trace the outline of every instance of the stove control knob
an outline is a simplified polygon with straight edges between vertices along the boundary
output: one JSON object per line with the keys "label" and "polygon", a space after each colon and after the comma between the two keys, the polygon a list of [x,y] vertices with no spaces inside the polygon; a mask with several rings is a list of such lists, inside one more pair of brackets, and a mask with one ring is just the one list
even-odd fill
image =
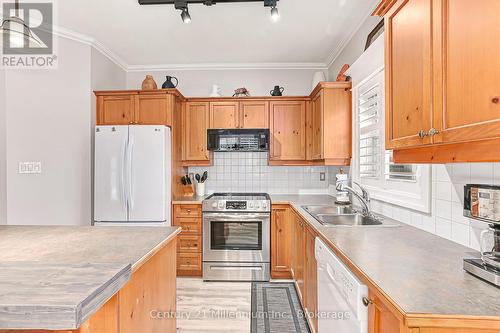
{"label": "stove control knob", "polygon": [[257,209],[260,209],[260,203],[257,202],[255,205],[256,210]]}
{"label": "stove control knob", "polygon": [[262,207],[263,209],[267,209],[268,207],[268,205],[265,201],[263,204],[262,202]]}
{"label": "stove control knob", "polygon": [[254,205],[251,201],[249,204],[249,208],[253,208]]}
{"label": "stove control knob", "polygon": [[223,202],[219,202],[218,205],[219,208],[222,209],[224,208],[224,203]]}
{"label": "stove control knob", "polygon": [[218,204],[217,206],[217,202],[213,202],[212,204],[212,208],[217,208]]}

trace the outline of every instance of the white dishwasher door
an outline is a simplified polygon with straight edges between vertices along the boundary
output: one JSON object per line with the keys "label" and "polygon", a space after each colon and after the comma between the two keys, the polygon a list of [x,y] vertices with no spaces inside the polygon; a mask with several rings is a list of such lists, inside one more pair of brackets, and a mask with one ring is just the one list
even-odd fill
{"label": "white dishwasher door", "polygon": [[318,333],[368,333],[368,309],[363,303],[363,297],[368,297],[368,289],[341,261],[318,237],[315,241],[315,255],[317,260],[318,270],[317,274],[318,282]]}

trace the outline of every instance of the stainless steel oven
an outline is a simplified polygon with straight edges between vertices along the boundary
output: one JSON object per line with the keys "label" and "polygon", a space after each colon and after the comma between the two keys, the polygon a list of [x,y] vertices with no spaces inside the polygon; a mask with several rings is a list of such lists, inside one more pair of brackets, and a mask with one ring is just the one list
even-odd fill
{"label": "stainless steel oven", "polygon": [[[264,211],[270,209],[270,204],[258,205],[254,201],[251,208],[248,202],[232,194],[229,199],[227,194],[222,205],[210,203],[212,198],[208,198],[209,204],[204,203],[203,222],[203,280],[223,280],[268,281],[270,276],[270,211]],[[248,211],[249,209],[258,210],[262,211]],[[214,198],[220,198],[219,194]]]}

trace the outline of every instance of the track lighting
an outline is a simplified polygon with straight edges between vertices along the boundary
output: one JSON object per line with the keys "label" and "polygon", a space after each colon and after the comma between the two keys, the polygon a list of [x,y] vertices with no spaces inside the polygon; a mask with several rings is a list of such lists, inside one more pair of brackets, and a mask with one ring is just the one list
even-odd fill
{"label": "track lighting", "polygon": [[174,4],[175,9],[181,10],[181,18],[184,23],[190,23],[191,19],[188,8],[188,4],[202,4],[206,6],[210,6],[214,5],[218,3],[235,3],[258,2],[263,2],[265,7],[271,7],[271,19],[276,22],[280,17],[277,5],[278,0],[138,0],[140,5],[147,5]]}
{"label": "track lighting", "polygon": [[187,7],[181,11],[181,16],[183,23],[187,24],[191,22],[191,18]]}
{"label": "track lighting", "polygon": [[279,12],[276,6],[273,6],[271,10],[271,17],[272,21],[276,22],[278,21],[280,17]]}

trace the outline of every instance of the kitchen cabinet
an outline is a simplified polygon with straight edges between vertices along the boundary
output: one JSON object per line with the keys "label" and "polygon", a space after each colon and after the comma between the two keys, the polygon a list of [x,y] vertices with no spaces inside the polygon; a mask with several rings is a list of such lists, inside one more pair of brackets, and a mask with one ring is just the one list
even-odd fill
{"label": "kitchen cabinet", "polygon": [[172,120],[176,95],[164,90],[159,90],[155,91],[103,91],[95,92],[97,98],[96,107],[96,125],[161,125],[172,126]]}
{"label": "kitchen cabinet", "polygon": [[182,227],[182,231],[178,237],[177,250],[177,276],[202,276],[202,212],[200,204],[177,204],[173,206],[173,225]]}
{"label": "kitchen cabinet", "polygon": [[210,102],[210,128],[215,129],[232,129],[240,127],[239,104],[238,102]]}
{"label": "kitchen cabinet", "polygon": [[292,274],[295,281],[297,287],[297,291],[302,302],[304,305],[305,295],[305,275],[304,277],[305,269],[305,223],[295,212],[293,215],[294,228],[293,235],[293,246],[292,269]]}
{"label": "kitchen cabinet", "polygon": [[209,151],[207,149],[207,130],[209,126],[209,102],[187,102],[184,109],[183,118],[184,139],[183,144],[183,165],[209,165],[211,158]]}
{"label": "kitchen cabinet", "polygon": [[305,161],[306,157],[306,101],[270,101],[270,161]]}
{"label": "kitchen cabinet", "polygon": [[496,148],[500,142],[500,60],[496,55],[500,49],[497,41],[500,30],[497,20],[500,2],[493,0],[480,1],[464,0],[453,1],[447,0],[408,0],[386,1],[379,5],[378,15],[384,15],[386,30],[386,147],[394,150],[394,161],[400,163],[435,163],[500,161],[500,154]]}
{"label": "kitchen cabinet", "polygon": [[277,205],[273,205],[272,211],[271,226],[271,275],[273,279],[286,279],[291,278],[291,272],[290,274],[292,243],[292,229],[293,225],[290,219],[290,212],[287,205],[281,206]]}
{"label": "kitchen cabinet", "polygon": [[241,128],[254,129],[263,129],[269,128],[269,102],[262,100],[250,100],[241,102],[240,101],[241,124]]}
{"label": "kitchen cabinet", "polygon": [[323,82],[316,87],[312,94],[309,111],[308,120],[308,151],[307,155],[308,159],[322,165],[350,165],[352,142],[352,124],[351,91],[350,93],[351,83],[343,82]]}
{"label": "kitchen cabinet", "polygon": [[215,129],[232,129],[241,128],[252,129],[269,128],[269,103],[264,100],[248,100],[246,101],[222,101],[210,102],[210,128]]}
{"label": "kitchen cabinet", "polygon": [[128,125],[134,123],[135,111],[135,96],[131,94],[125,93],[123,94],[97,95],[97,105],[96,103],[97,112],[96,119],[97,125]]}
{"label": "kitchen cabinet", "polygon": [[306,226],[305,239],[305,302],[304,302],[306,310],[309,316],[310,324],[314,333],[318,331],[318,320],[317,316],[318,310],[317,281],[317,264],[315,254],[315,244],[316,232],[308,226]]}
{"label": "kitchen cabinet", "polygon": [[368,333],[398,333],[402,332],[402,326],[399,320],[389,309],[383,302],[380,298],[379,298],[370,290],[368,299],[371,302],[368,306],[368,314],[369,322]]}

